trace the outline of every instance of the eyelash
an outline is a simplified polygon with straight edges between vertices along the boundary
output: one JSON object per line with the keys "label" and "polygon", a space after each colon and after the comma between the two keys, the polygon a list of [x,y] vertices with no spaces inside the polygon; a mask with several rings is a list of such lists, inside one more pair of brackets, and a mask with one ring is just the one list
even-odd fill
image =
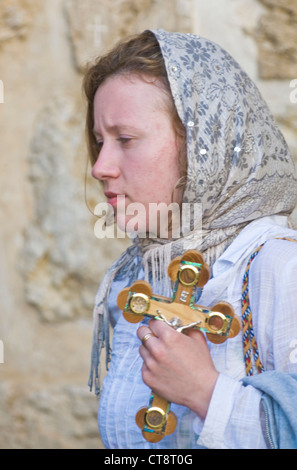
{"label": "eyelash", "polygon": [[[126,144],[130,142],[133,139],[130,137],[120,137],[116,139],[117,141],[123,143],[121,144]],[[102,141],[104,140],[97,140],[96,143],[100,150],[102,147],[104,142]]]}
{"label": "eyelash", "polygon": [[116,140],[124,144],[128,143],[131,139],[131,137],[120,137]]}

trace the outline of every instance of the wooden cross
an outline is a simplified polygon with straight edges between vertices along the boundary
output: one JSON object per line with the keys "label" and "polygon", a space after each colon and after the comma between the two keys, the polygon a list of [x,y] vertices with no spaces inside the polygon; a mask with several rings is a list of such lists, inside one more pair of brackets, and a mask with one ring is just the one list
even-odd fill
{"label": "wooden cross", "polygon": [[[169,264],[168,273],[171,280],[175,282],[172,299],[166,297],[153,294],[151,286],[147,281],[135,281],[133,285],[122,290],[119,294],[117,300],[119,308],[123,311],[123,315],[126,320],[132,323],[140,322],[145,316],[163,321],[180,332],[190,328],[195,328],[206,333],[207,338],[214,343],[222,343],[228,338],[236,336],[240,330],[240,323],[238,317],[234,315],[234,310],[228,302],[220,301],[210,308],[195,304],[195,300],[197,288],[202,287],[208,282],[210,275],[210,269],[204,261],[201,253],[195,250],[188,250],[183,256],[176,258]],[[142,429],[142,433],[145,439],[151,442],[158,442],[166,435],[171,434],[175,430],[177,421],[175,415],[170,409],[170,402],[152,392],[149,403],[149,407],[142,408],[136,415],[136,423]]]}

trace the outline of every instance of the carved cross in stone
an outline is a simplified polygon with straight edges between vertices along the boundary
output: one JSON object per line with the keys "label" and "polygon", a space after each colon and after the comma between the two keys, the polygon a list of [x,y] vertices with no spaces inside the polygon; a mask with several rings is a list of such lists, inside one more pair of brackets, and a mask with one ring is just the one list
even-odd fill
{"label": "carved cross in stone", "polygon": [[102,38],[103,34],[108,32],[108,28],[107,26],[102,24],[101,18],[99,15],[95,15],[94,23],[91,23],[87,25],[87,30],[90,31],[94,33],[94,45],[97,46],[101,46],[102,44]]}

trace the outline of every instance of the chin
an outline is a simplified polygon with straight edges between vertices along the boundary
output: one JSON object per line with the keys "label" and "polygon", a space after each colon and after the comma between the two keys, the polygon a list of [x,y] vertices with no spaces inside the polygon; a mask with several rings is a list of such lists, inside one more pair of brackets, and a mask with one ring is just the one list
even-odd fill
{"label": "chin", "polygon": [[117,226],[119,230],[125,233],[133,239],[136,235],[140,238],[146,238],[148,235],[148,224],[146,220],[144,220],[136,215],[132,217],[128,217],[122,214],[117,214],[116,221]]}

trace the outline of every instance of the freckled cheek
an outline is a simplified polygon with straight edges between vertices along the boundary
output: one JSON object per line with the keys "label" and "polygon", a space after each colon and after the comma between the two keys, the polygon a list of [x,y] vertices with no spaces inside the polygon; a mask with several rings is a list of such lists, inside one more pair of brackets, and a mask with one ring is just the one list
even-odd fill
{"label": "freckled cheek", "polygon": [[152,202],[157,202],[157,200],[162,199],[162,185],[156,174],[152,177],[146,177],[149,175],[145,175],[147,176],[139,179],[137,183],[134,187],[134,196],[137,201],[145,204]]}
{"label": "freckled cheek", "polygon": [[172,200],[172,191],[180,176],[179,172],[178,157],[178,152],[174,141],[169,140],[165,145],[157,145],[158,149],[153,148],[151,153],[147,147],[140,152],[135,159],[129,161],[129,165],[125,165],[124,173],[129,196],[136,202],[148,203],[151,202],[164,202],[169,204]]}

